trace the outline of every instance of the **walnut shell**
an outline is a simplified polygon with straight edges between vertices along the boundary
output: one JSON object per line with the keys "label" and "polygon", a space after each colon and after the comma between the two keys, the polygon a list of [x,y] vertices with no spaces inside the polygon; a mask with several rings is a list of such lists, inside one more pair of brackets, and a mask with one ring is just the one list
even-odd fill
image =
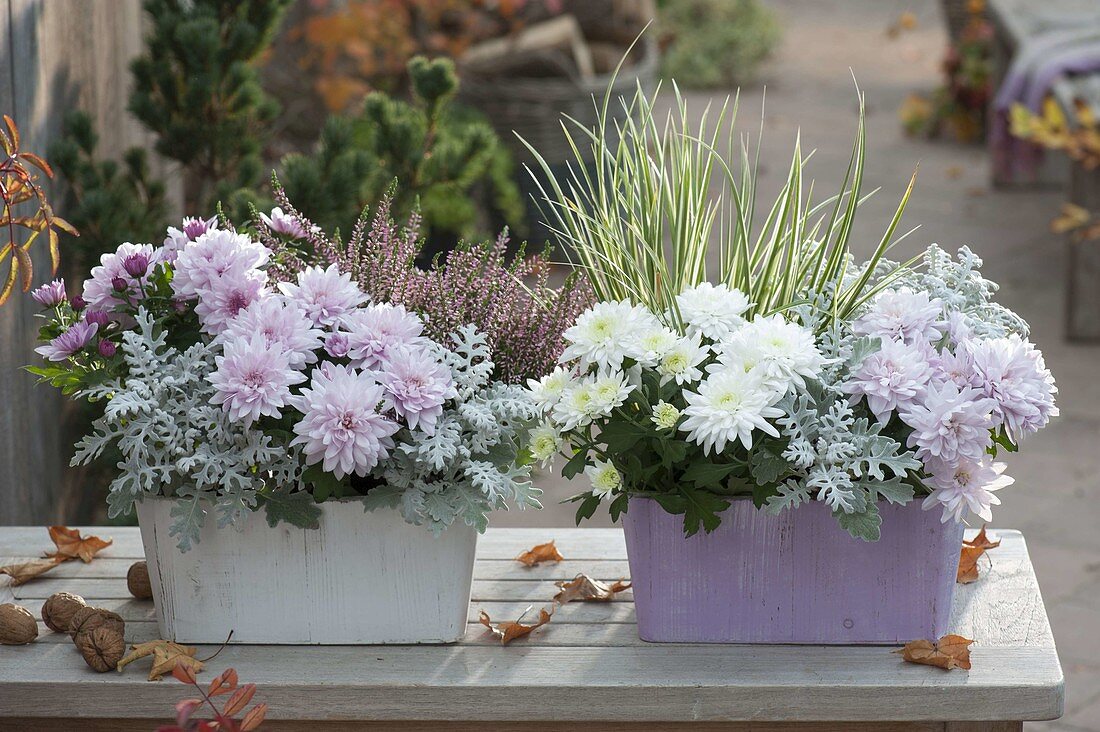
{"label": "walnut shell", "polygon": [[0,644],[15,645],[27,644],[35,640],[38,635],[37,623],[32,613],[24,607],[9,603],[0,605]]}
{"label": "walnut shell", "polygon": [[89,666],[98,672],[103,673],[115,669],[125,653],[126,644],[122,633],[108,625],[102,625],[93,629],[79,632],[74,639],[74,643]]}
{"label": "walnut shell", "polygon": [[100,627],[109,627],[113,629],[122,637],[125,633],[125,624],[121,616],[114,612],[104,609],[85,606],[76,610],[69,623],[69,633],[74,639],[82,632],[88,632]]}
{"label": "walnut shell", "polygon": [[137,599],[152,599],[153,595],[146,561],[140,561],[133,564],[129,569],[127,575],[127,584],[129,592]]}
{"label": "walnut shell", "polygon": [[44,622],[53,632],[68,632],[70,623],[73,616],[80,608],[87,607],[84,599],[77,595],[65,592],[59,592],[52,595],[46,600],[41,609],[41,614]]}

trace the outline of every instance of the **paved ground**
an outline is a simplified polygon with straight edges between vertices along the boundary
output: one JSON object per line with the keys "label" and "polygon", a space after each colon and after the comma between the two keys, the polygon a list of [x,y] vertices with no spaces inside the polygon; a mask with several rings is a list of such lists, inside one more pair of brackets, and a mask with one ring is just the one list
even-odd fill
{"label": "paved ground", "polygon": [[[988,158],[981,149],[903,137],[895,113],[909,91],[933,89],[945,40],[938,3],[895,0],[771,0],[785,27],[782,46],[757,83],[741,95],[745,130],[756,130],[764,83],[768,89],[762,189],[775,190],[796,132],[801,127],[804,148],[818,150],[811,168],[821,187],[837,186],[849,154],[856,110],[852,73],[867,96],[868,148],[867,186],[884,188],[864,209],[860,231],[866,241],[880,233],[915,166],[919,163],[918,185],[904,221],[923,227],[906,242],[912,252],[934,241],[950,249],[966,243],[986,259],[985,274],[1002,284],[1002,301],[1024,315],[1060,386],[1061,419],[1026,443],[1022,453],[1008,461],[1017,484],[1001,493],[1004,503],[995,514],[995,525],[1024,530],[1047,603],[1067,678],[1067,714],[1056,723],[1028,725],[1028,729],[1100,730],[1100,531],[1100,504],[1095,491],[1100,477],[1100,347],[1067,344],[1062,335],[1065,257],[1062,239],[1048,233],[1047,223],[1062,197],[1056,192],[998,192],[988,188]],[[544,512],[495,516],[495,525],[572,525],[572,509],[553,502],[579,489],[547,475],[541,479],[550,499]],[[885,31],[905,9],[916,13],[918,27],[891,40]],[[700,108],[710,94],[695,93],[691,99]]]}

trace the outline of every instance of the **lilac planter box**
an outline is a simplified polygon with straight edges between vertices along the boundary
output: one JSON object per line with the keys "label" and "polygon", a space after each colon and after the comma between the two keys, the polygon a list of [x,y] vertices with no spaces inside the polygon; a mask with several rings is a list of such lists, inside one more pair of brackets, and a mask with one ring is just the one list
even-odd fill
{"label": "lilac planter box", "polygon": [[879,504],[882,517],[881,539],[875,544],[852,538],[839,526],[824,503],[814,502],[776,516],[757,510],[749,500],[734,500],[715,532],[684,538],[682,517],[669,514],[650,498],[632,498],[623,520],[640,638],[656,642],[852,644],[902,643],[921,638],[935,639],[947,633],[964,526],[954,523],[940,524],[941,511],[923,511],[918,500],[904,506]]}

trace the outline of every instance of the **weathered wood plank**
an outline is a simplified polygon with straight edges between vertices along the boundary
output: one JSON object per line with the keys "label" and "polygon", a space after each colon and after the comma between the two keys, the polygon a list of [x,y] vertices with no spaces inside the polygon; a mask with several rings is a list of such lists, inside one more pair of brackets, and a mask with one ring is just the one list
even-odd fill
{"label": "weathered wood plank", "polygon": [[[566,605],[550,624],[526,639],[502,648],[481,626],[472,624],[463,643],[439,647],[396,646],[283,648],[264,646],[231,646],[222,651],[211,670],[232,666],[272,701],[272,719],[300,719],[323,714],[329,720],[468,719],[477,729],[492,729],[486,722],[546,721],[556,715],[583,714],[585,719],[635,721],[683,722],[703,720],[816,721],[870,720],[923,721],[941,715],[986,725],[954,728],[958,732],[1003,731],[985,720],[1042,719],[1059,715],[1062,702],[1062,675],[1023,538],[1015,531],[997,531],[1003,545],[992,551],[978,583],[959,587],[955,629],[976,638],[971,673],[949,672],[905,664],[887,647],[741,646],[651,645],[636,639],[632,602]],[[161,714],[182,696],[178,686],[146,683],[141,673],[96,675],[86,668],[64,637],[50,633],[31,646],[5,649],[0,658],[0,716],[43,715],[37,694],[50,693],[52,715],[150,718]],[[506,559],[480,560],[501,578],[476,581],[470,622],[483,607],[496,619],[513,619],[529,604],[540,605],[552,596],[553,583]],[[126,591],[120,575],[114,579],[49,579],[69,591],[85,582],[89,601],[119,611],[129,622],[131,641],[151,638],[156,631],[149,602],[104,596]],[[618,531],[553,530],[560,546],[595,552],[622,547]],[[548,539],[544,530],[490,530],[482,543],[485,552],[508,558],[533,539]],[[42,538],[43,530],[0,530],[0,546],[10,546],[16,533]],[[44,579],[14,589],[45,597]],[[132,529],[113,529],[118,549],[136,532]],[[96,562],[121,572],[127,561]],[[39,611],[40,599],[26,601],[33,613]],[[501,591],[518,597],[496,600]],[[944,729],[940,723],[916,729]]]}

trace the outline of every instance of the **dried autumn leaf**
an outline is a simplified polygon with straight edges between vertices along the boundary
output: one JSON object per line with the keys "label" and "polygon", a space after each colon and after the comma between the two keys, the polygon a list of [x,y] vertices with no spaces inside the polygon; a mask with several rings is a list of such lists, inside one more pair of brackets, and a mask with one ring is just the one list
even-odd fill
{"label": "dried autumn leaf", "polygon": [[957,574],[957,582],[963,584],[971,583],[977,580],[979,576],[978,561],[988,549],[995,548],[1000,545],[1000,540],[994,542],[988,539],[984,525],[980,532],[971,541],[964,540],[960,555],[960,559]]}
{"label": "dried autumn leaf", "polygon": [[198,650],[194,647],[186,646],[162,639],[159,639],[131,646],[131,652],[121,659],[117,666],[118,671],[122,671],[124,667],[135,661],[148,656],[152,656],[153,660],[149,675],[149,681],[159,680],[166,674],[174,674],[178,666],[185,666],[186,670],[196,674],[202,670],[204,664],[194,656]]}
{"label": "dried autumn leaf", "polygon": [[1051,221],[1050,226],[1052,233],[1061,234],[1080,228],[1089,222],[1091,215],[1088,210],[1080,206],[1068,202],[1062,204],[1060,215],[1055,218]]}
{"label": "dried autumn leaf", "polygon": [[949,634],[942,637],[935,643],[928,640],[917,640],[909,643],[894,653],[901,653],[904,660],[911,663],[935,666],[947,670],[958,668],[967,670],[971,669],[970,654],[969,646],[975,641],[958,635]]}
{"label": "dried autumn leaf", "polygon": [[549,542],[537,545],[517,556],[516,560],[529,567],[534,566],[542,562],[556,562],[564,560],[564,558],[557,549],[553,540]]}
{"label": "dried autumn leaf", "polygon": [[236,690],[223,706],[222,713],[230,717],[234,716],[248,705],[255,693],[256,689],[255,684],[245,684]]}
{"label": "dried autumn leaf", "polygon": [[90,562],[98,553],[113,543],[112,539],[104,540],[96,536],[82,537],[78,530],[62,526],[50,526],[49,531],[50,536],[57,548],[57,555],[67,558],[79,558],[86,563]]}
{"label": "dried autumn leaf", "polygon": [[518,638],[525,637],[534,630],[550,622],[553,612],[552,606],[549,611],[545,608],[540,609],[538,621],[529,625],[522,622],[525,616],[532,610],[529,606],[522,615],[515,621],[507,621],[494,624],[489,616],[483,609],[480,613],[480,622],[492,632],[504,645]]}
{"label": "dried autumn leaf", "polygon": [[614,595],[631,587],[631,582],[620,580],[610,584],[591,578],[584,574],[578,574],[573,580],[556,582],[560,590],[553,599],[557,603],[561,605],[575,600],[605,602],[612,600]]}
{"label": "dried autumn leaf", "polygon": [[212,698],[224,694],[228,694],[236,688],[238,681],[238,675],[234,668],[229,668],[211,682],[207,691],[207,696]]}
{"label": "dried autumn leaf", "polygon": [[67,560],[63,558],[54,556],[0,567],[0,574],[6,574],[11,576],[11,586],[18,586],[52,569]]}

